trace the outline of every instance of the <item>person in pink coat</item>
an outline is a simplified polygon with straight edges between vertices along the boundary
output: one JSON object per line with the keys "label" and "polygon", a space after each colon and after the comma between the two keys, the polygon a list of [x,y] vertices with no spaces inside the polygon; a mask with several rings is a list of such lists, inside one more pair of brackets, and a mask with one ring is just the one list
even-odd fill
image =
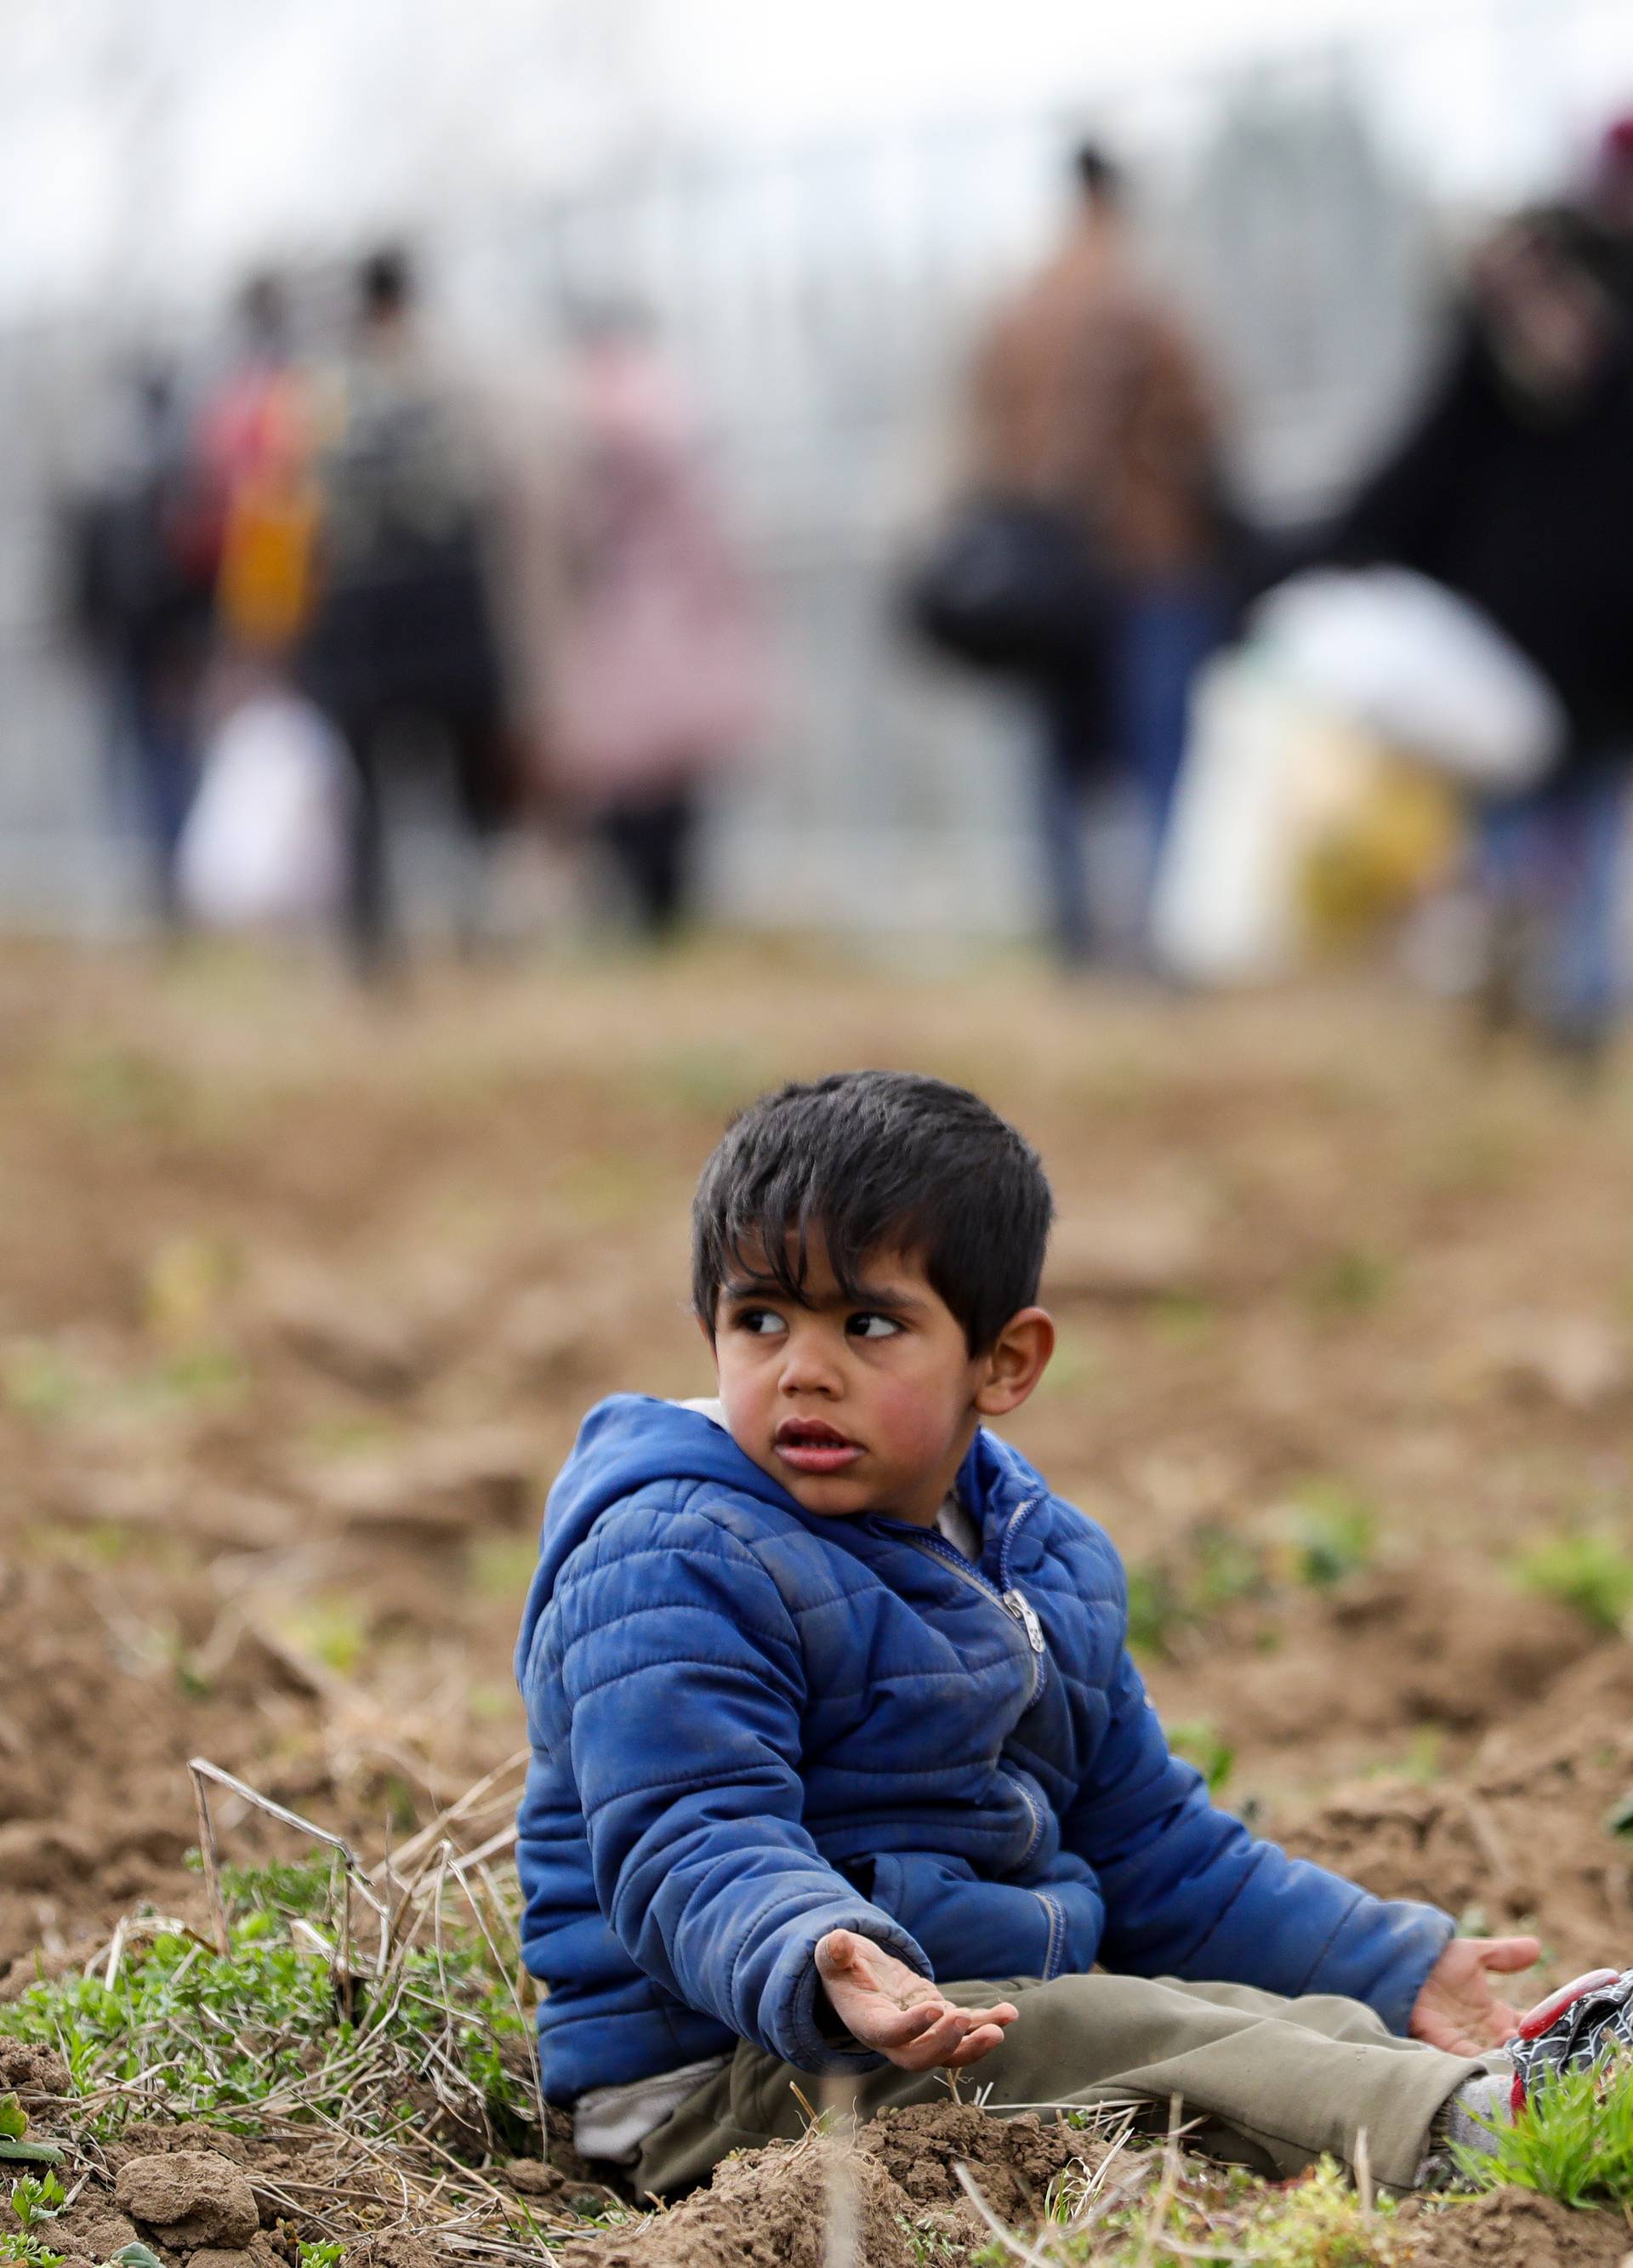
{"label": "person in pink coat", "polygon": [[745,574],[733,553],[685,394],[664,357],[635,320],[607,316],[583,324],[566,369],[564,460],[558,501],[565,556],[550,668],[546,761],[553,796],[584,818],[621,867],[642,932],[656,939],[670,933],[686,913],[701,790],[710,775],[740,757],[765,715],[765,659]]}

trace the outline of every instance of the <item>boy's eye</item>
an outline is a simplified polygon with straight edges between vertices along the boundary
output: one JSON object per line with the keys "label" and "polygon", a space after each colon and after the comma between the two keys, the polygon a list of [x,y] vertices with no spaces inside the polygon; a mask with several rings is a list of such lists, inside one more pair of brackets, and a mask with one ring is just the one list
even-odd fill
{"label": "boy's eye", "polygon": [[879,1340],[899,1335],[901,1327],[896,1321],[881,1314],[865,1312],[851,1315],[847,1322],[847,1334],[857,1337]]}
{"label": "boy's eye", "polygon": [[774,1336],[785,1332],[786,1327],[783,1318],[772,1309],[761,1307],[752,1307],[739,1310],[733,1320],[733,1328],[757,1336]]}

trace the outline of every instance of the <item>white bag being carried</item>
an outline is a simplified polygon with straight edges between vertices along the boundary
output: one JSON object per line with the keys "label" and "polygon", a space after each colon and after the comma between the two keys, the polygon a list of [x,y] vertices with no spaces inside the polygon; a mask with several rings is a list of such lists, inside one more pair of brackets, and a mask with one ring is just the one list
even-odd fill
{"label": "white bag being carried", "polygon": [[1379,568],[1359,571],[1313,571],[1283,584],[1255,608],[1248,641],[1203,671],[1193,696],[1185,765],[1154,890],[1151,917],[1156,950],[1173,972],[1197,983],[1251,982],[1291,968],[1310,945],[1309,864],[1324,842],[1353,828],[1377,786],[1379,766],[1403,758],[1450,786],[1492,796],[1520,792],[1540,781],[1564,748],[1568,726],[1561,702],[1544,677],[1475,607],[1435,583],[1403,569]]}
{"label": "white bag being carried", "polygon": [[1262,600],[1253,616],[1253,644],[1288,688],[1308,702],[1479,792],[1513,793],[1536,784],[1563,750],[1568,725],[1559,698],[1543,675],[1475,606],[1438,584],[1406,569],[1380,567],[1357,571],[1317,570],[1292,578]]}
{"label": "white bag being carried", "polygon": [[297,924],[323,918],[336,909],[343,888],[351,784],[348,755],[335,731],[315,705],[291,692],[256,694],[231,713],[216,733],[207,755],[202,782],[185,826],[178,852],[178,882],[182,905],[199,924],[223,928]]}
{"label": "white bag being carried", "polygon": [[1312,950],[1344,940],[1414,901],[1450,870],[1460,835],[1459,796],[1449,777],[1419,762],[1404,762],[1380,740],[1310,703],[1252,645],[1217,657],[1202,674],[1195,696],[1185,767],[1152,896],[1151,939],[1165,966],[1174,975],[1202,984],[1253,981],[1283,974]]}

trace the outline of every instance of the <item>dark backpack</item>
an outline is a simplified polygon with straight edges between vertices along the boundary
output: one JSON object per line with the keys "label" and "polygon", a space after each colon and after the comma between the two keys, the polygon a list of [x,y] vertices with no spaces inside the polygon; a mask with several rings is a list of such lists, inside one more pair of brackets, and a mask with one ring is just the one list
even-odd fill
{"label": "dark backpack", "polygon": [[348,386],[343,427],[320,462],[320,524],[316,602],[303,647],[299,673],[309,692],[339,718],[355,718],[398,708],[490,722],[502,699],[501,667],[486,565],[489,498],[453,402],[428,372],[359,367]]}
{"label": "dark backpack", "polygon": [[326,576],[337,587],[371,586],[480,569],[485,511],[482,487],[450,401],[429,382],[362,369],[348,386],[343,429],[325,453],[321,468]]}

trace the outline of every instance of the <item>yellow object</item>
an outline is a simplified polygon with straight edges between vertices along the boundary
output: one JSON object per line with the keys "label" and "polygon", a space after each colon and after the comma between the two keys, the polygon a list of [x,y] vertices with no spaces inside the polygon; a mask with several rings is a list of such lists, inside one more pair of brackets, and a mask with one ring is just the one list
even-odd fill
{"label": "yellow object", "polygon": [[305,626],[311,608],[319,510],[318,490],[310,479],[280,467],[260,469],[239,482],[228,505],[217,588],[217,603],[223,624],[239,644],[265,652],[286,650]]}
{"label": "yellow object", "polygon": [[1299,865],[1297,900],[1306,941],[1317,947],[1347,943],[1406,909],[1447,877],[1457,855],[1463,828],[1459,799],[1447,782],[1379,746],[1346,734],[1354,743],[1345,755],[1343,791],[1333,799],[1306,842]]}

